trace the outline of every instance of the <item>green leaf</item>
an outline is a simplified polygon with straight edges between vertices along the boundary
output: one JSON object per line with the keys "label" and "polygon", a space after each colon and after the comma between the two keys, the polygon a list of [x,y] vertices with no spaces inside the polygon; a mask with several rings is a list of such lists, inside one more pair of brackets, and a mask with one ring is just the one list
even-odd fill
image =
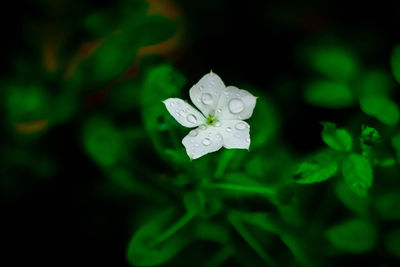
{"label": "green leaf", "polygon": [[350,188],[358,195],[362,197],[366,196],[367,190],[371,187],[373,179],[373,172],[370,163],[366,158],[354,153],[349,155],[343,160],[342,169],[342,173],[345,181]]}
{"label": "green leaf", "polygon": [[338,151],[347,152],[351,150],[352,146],[352,140],[351,136],[346,129],[338,129],[334,123],[328,122],[324,122],[320,124],[322,124],[324,128],[323,129],[321,135],[322,139],[327,145],[333,149]]}
{"label": "green leaf", "polygon": [[353,106],[355,103],[355,99],[352,94],[350,89],[344,84],[339,83],[331,81],[321,80],[315,80],[307,85],[303,94],[304,100],[308,103],[315,106],[319,107],[330,108],[343,108]]}
{"label": "green leaf", "polygon": [[311,63],[315,70],[323,74],[332,79],[339,81],[346,81],[353,77],[357,73],[358,69],[358,63],[353,53],[345,49],[338,46],[332,46],[324,45],[313,50],[311,56]]}
{"label": "green leaf", "polygon": [[187,237],[179,232],[183,226],[187,224],[193,217],[193,214],[188,213],[176,222],[172,223],[175,217],[172,209],[167,209],[166,211],[160,212],[142,226],[134,235],[128,246],[127,256],[128,260],[132,265],[143,266],[152,266],[161,264],[169,260],[177,254],[189,241]]}
{"label": "green leaf", "polygon": [[118,131],[110,122],[103,118],[97,117],[92,118],[86,123],[83,134],[83,138],[84,146],[87,152],[97,164],[108,167],[114,165],[119,159],[125,150],[123,143],[122,137]]}
{"label": "green leaf", "polygon": [[396,228],[388,233],[385,238],[384,243],[385,241],[385,246],[388,252],[394,256],[400,258],[400,228]]}
{"label": "green leaf", "polygon": [[338,169],[338,165],[333,155],[330,151],[322,151],[308,160],[300,164],[298,168],[295,173],[295,175],[300,178],[296,182],[301,184],[305,184],[316,183],[324,181],[332,177],[336,173]]}
{"label": "green leaf", "polygon": [[363,125],[362,127],[361,138],[360,138],[362,143],[368,146],[372,146],[376,144],[381,143],[382,140],[380,135],[378,131],[375,129],[371,127]]}
{"label": "green leaf", "polygon": [[360,215],[364,215],[367,214],[369,205],[369,199],[364,197],[361,197],[355,194],[354,193],[345,182],[341,181],[340,181],[336,184],[335,188],[335,192],[339,200],[350,210]]}
{"label": "green leaf", "polygon": [[325,235],[327,239],[333,246],[339,250],[351,253],[363,253],[372,250],[374,246],[376,237],[376,231],[374,227],[371,223],[360,219],[351,219],[340,223],[330,228],[326,231]]}
{"label": "green leaf", "polygon": [[391,58],[391,62],[392,72],[394,76],[398,83],[400,83],[400,45],[396,45],[393,50],[392,53]]}
{"label": "green leaf", "polygon": [[392,137],[391,142],[392,145],[395,150],[397,157],[397,161],[400,165],[400,133],[396,134],[396,135]]}
{"label": "green leaf", "polygon": [[390,99],[385,97],[364,97],[360,99],[360,106],[363,112],[368,115],[374,117],[384,124],[391,126],[395,125],[399,120],[400,116],[399,109],[396,103]]}
{"label": "green leaf", "polygon": [[391,77],[389,73],[382,69],[374,69],[376,70],[371,70],[366,73],[362,80],[360,85],[359,92],[360,97],[383,97],[388,96],[390,92],[394,89],[394,84]]}
{"label": "green leaf", "polygon": [[393,220],[400,220],[400,191],[396,191],[388,193],[387,193],[377,198],[375,203],[378,214],[379,213],[380,217],[386,220],[392,221]]}

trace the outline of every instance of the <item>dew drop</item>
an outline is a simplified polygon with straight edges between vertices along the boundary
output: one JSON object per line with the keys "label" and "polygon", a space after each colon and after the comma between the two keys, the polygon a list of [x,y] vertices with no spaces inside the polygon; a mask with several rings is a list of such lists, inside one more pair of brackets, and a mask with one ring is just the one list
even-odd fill
{"label": "dew drop", "polygon": [[216,112],[219,113],[223,112],[222,111],[222,109],[218,108]]}
{"label": "dew drop", "polygon": [[174,102],[170,102],[170,106],[173,107],[175,106]]}
{"label": "dew drop", "polygon": [[216,127],[219,127],[223,124],[219,121],[218,121],[214,124]]}
{"label": "dew drop", "polygon": [[231,113],[236,114],[242,112],[244,109],[244,102],[243,104],[242,100],[234,98],[235,99],[230,100],[228,107]]}
{"label": "dew drop", "polygon": [[197,119],[193,114],[189,114],[186,119],[187,119],[187,121],[194,124],[197,123]]}
{"label": "dew drop", "polygon": [[211,94],[207,93],[204,93],[202,96],[202,100],[203,104],[208,105],[209,105],[213,102],[212,99],[213,101]]}
{"label": "dew drop", "polygon": [[199,144],[197,143],[193,146],[198,147],[199,147]]}
{"label": "dew drop", "polygon": [[247,125],[243,122],[240,122],[236,124],[235,127],[237,130],[243,130],[247,129]]}
{"label": "dew drop", "polygon": [[250,143],[250,138],[246,138],[246,142],[249,143]]}
{"label": "dew drop", "polygon": [[[190,130],[189,136],[194,137],[198,135],[198,131],[196,130],[192,130],[191,132]],[[193,141],[194,143],[194,140],[190,140]]]}
{"label": "dew drop", "polygon": [[200,91],[203,91],[204,90],[204,86],[200,85],[199,87]]}
{"label": "dew drop", "polygon": [[198,129],[203,130],[207,129],[206,128],[206,126],[204,125],[200,125]]}
{"label": "dew drop", "polygon": [[231,127],[227,127],[226,130],[227,132],[231,132],[232,130],[232,128]]}
{"label": "dew drop", "polygon": [[211,140],[209,138],[205,138],[202,142],[203,145],[208,146],[211,144]]}

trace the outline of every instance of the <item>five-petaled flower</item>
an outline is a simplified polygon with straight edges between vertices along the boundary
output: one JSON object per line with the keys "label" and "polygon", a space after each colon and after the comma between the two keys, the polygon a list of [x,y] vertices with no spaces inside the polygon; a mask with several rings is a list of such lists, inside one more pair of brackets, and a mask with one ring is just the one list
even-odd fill
{"label": "five-petaled flower", "polygon": [[214,152],[218,150],[223,146],[229,149],[248,149],[250,145],[250,126],[242,120],[250,118],[256,103],[256,97],[247,91],[239,89],[233,86],[226,86],[217,74],[211,72],[201,78],[199,82],[190,89],[190,97],[192,101],[202,113],[198,111],[182,99],[176,98],[170,98],[163,101],[170,114],[182,125],[189,128],[198,127],[190,132],[182,141],[187,153],[191,159],[196,159],[208,153]]}

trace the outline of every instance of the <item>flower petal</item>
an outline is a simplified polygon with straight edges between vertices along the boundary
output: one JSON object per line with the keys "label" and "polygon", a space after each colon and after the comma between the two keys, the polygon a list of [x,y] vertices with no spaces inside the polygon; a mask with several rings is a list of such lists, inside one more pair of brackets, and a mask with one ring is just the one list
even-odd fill
{"label": "flower petal", "polygon": [[190,97],[192,101],[201,112],[207,117],[210,113],[214,115],[221,93],[226,89],[225,85],[221,79],[217,74],[211,72],[203,76],[198,83],[193,86],[190,90]]}
{"label": "flower petal", "polygon": [[162,102],[166,105],[167,109],[172,116],[182,125],[189,128],[195,127],[204,124],[206,120],[205,120],[204,116],[190,105],[181,99],[177,98],[170,98]]}
{"label": "flower petal", "polygon": [[203,125],[193,130],[186,136],[185,136],[182,142],[186,149],[187,153],[191,159],[196,159],[206,154],[219,150],[222,146],[222,136],[215,127],[211,126],[207,127]]}
{"label": "flower petal", "polygon": [[256,97],[247,91],[238,88],[233,86],[228,86],[221,96],[218,103],[216,113],[216,117],[221,120],[236,120],[234,119],[244,120],[250,118],[253,112],[256,102]]}
{"label": "flower petal", "polygon": [[232,149],[234,148],[239,149],[248,149],[250,145],[250,128],[249,124],[244,121],[238,120],[227,120],[221,122],[221,127],[216,127],[219,131],[223,138],[223,145],[225,148]]}

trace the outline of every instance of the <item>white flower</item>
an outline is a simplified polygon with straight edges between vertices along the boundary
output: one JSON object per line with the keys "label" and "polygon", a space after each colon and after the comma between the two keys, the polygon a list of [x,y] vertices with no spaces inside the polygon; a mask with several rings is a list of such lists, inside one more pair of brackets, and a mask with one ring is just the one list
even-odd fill
{"label": "white flower", "polygon": [[170,98],[163,101],[170,114],[182,125],[189,128],[198,127],[190,132],[182,141],[187,153],[191,159],[196,159],[208,153],[214,152],[218,150],[223,146],[229,149],[248,149],[250,145],[250,126],[242,120],[250,118],[256,103],[256,98],[246,90],[242,90],[232,86],[226,87],[220,77],[212,72],[202,77],[199,82],[190,89],[190,97],[192,101],[202,113],[201,113],[180,98]]}

